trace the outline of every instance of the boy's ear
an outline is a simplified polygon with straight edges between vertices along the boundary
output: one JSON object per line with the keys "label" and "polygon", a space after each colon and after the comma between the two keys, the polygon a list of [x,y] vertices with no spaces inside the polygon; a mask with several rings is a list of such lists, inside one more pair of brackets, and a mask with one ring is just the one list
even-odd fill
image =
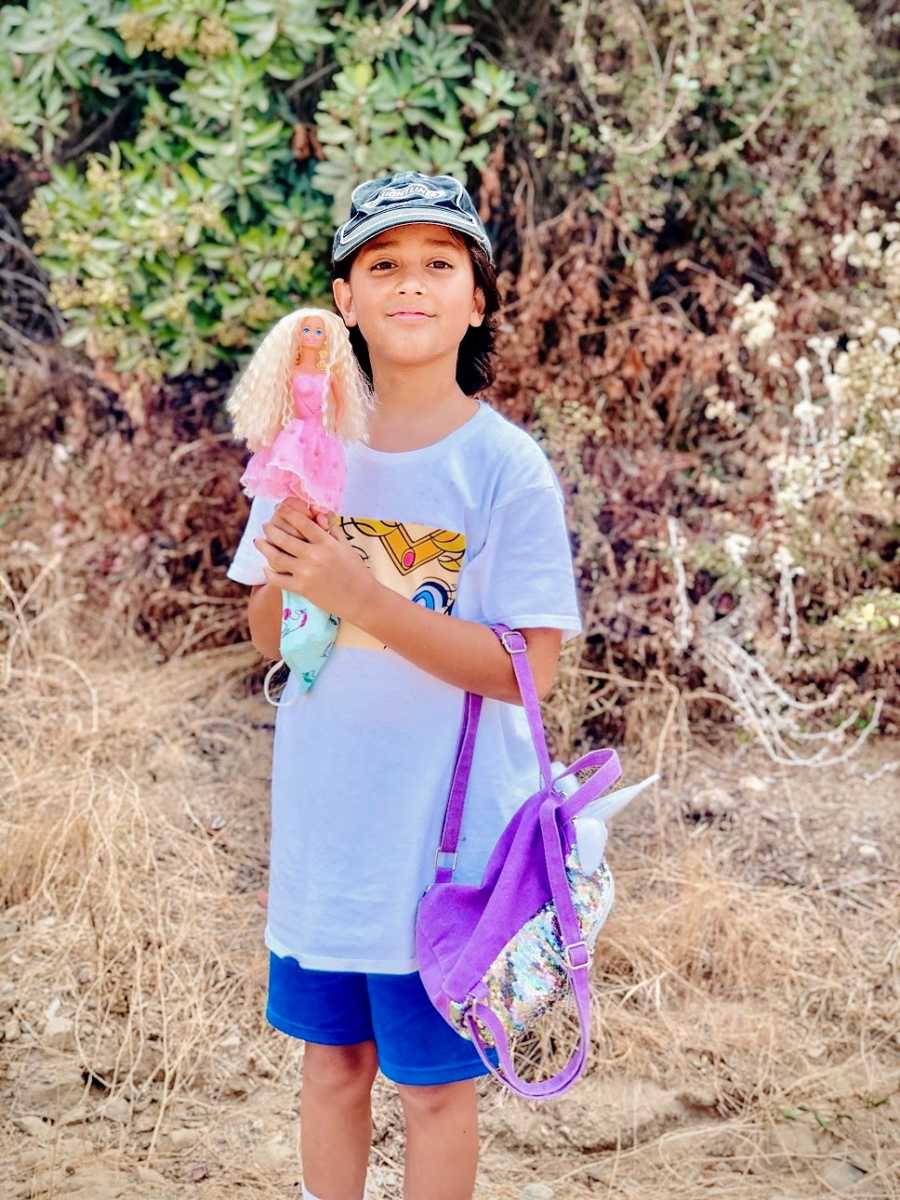
{"label": "boy's ear", "polygon": [[332,287],[335,303],[348,327],[357,325],[357,321],[353,307],[352,292],[349,281],[342,278],[332,280]]}
{"label": "boy's ear", "polygon": [[483,324],[486,304],[483,290],[479,287],[475,287],[473,295],[473,305],[469,320],[470,326],[477,327]]}

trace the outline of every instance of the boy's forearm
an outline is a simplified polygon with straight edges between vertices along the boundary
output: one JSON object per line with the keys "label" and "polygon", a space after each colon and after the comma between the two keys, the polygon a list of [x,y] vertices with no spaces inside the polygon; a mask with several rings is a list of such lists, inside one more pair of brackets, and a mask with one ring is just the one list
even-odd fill
{"label": "boy's forearm", "polygon": [[280,640],[282,605],[282,589],[270,581],[260,586],[255,587],[248,604],[248,618],[252,643],[265,658],[276,660],[280,657]]}
{"label": "boy's forearm", "polygon": [[452,617],[426,608],[374,580],[356,610],[347,614],[348,619],[375,638],[429,673],[461,689],[510,703],[521,703],[521,696],[509,653],[503,647],[494,633],[485,625]]}

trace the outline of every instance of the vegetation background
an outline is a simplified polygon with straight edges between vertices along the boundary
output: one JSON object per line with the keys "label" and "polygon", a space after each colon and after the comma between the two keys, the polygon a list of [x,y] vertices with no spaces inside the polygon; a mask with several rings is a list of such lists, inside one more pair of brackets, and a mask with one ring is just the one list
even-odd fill
{"label": "vegetation background", "polygon": [[[244,454],[230,437],[222,402],[235,372],[273,321],[299,303],[328,304],[327,245],[356,181],[397,168],[452,172],[467,180],[496,246],[503,300],[494,404],[544,443],[566,490],[587,633],[568,647],[546,714],[559,758],[604,742],[625,747],[627,762],[663,771],[663,786],[618,824],[612,861],[621,897],[596,962],[598,1040],[581,1090],[547,1115],[486,1090],[484,1196],[672,1195],[897,1196],[898,1130],[898,735],[900,348],[900,18],[889,0],[659,0],[333,3],[328,0],[37,0],[0,6],[0,511],[4,707],[0,871],[0,1065],[13,1095],[5,1127],[18,1195],[165,1196],[190,1182],[200,1194],[292,1195],[296,1052],[264,1026],[260,911],[271,716],[257,698],[263,668],[246,643],[245,595],[223,575],[248,510],[236,484]],[[398,1195],[403,1140],[389,1089],[380,1090],[373,1170],[380,1195]],[[527,1055],[544,1072],[566,1048],[564,1017]]]}

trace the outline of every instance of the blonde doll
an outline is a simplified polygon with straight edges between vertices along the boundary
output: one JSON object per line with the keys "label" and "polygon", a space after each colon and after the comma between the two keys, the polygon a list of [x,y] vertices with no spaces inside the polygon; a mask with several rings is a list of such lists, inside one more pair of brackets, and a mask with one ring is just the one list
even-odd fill
{"label": "blonde doll", "polygon": [[[244,493],[279,501],[293,495],[306,501],[311,510],[338,511],[345,480],[345,442],[367,439],[367,421],[375,399],[353,353],[346,327],[341,319],[327,310],[312,307],[299,309],[282,318],[263,339],[226,403],[236,435],[245,439],[253,453],[240,480]],[[284,591],[280,648],[283,661],[299,676],[302,691],[310,689],[334,643],[340,621],[296,594]],[[267,674],[265,693],[269,697],[268,684],[280,661]]]}
{"label": "blonde doll", "polygon": [[315,507],[334,511],[338,506],[345,476],[344,443],[367,438],[367,420],[373,404],[372,392],[353,354],[346,326],[337,315],[320,308],[301,308],[281,319],[264,338],[226,403],[236,435],[243,438],[254,452],[240,481],[248,496],[260,495],[280,501],[290,495],[300,496]]}

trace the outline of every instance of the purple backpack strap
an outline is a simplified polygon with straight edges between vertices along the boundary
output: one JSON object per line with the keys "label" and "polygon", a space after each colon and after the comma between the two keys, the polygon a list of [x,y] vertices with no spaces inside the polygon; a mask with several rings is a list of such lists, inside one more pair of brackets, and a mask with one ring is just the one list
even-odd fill
{"label": "purple backpack strap", "polygon": [[[455,867],[465,799],[471,768],[483,696],[466,691],[460,735],[457,746],[456,759],[435,862],[435,883],[450,882]],[[514,671],[523,701],[533,744],[538,758],[542,787],[549,788],[552,769],[537,694],[526,652],[527,645],[523,634],[501,623],[489,626],[511,656]]]}
{"label": "purple backpack strap", "polygon": [[[474,1005],[466,1015],[467,1028],[480,1057],[492,1074],[522,1097],[536,1100],[549,1099],[565,1091],[573,1080],[578,1077],[585,1063],[590,1043],[590,997],[589,978],[591,954],[581,936],[580,924],[571,898],[557,817],[559,797],[551,793],[542,804],[539,813],[546,864],[559,926],[566,970],[575,996],[580,1030],[579,1043],[569,1062],[554,1077],[535,1083],[526,1082],[515,1071],[506,1030],[488,1003],[488,989],[482,980],[473,991]],[[477,1027],[476,1017],[489,1029],[499,1056],[501,1071],[497,1070],[487,1056],[487,1046]]]}
{"label": "purple backpack strap", "polygon": [[[574,810],[562,794],[551,791],[552,771],[538,699],[522,633],[500,623],[489,626],[510,654],[539,763],[542,788],[548,792],[539,812],[548,876],[560,929],[565,966],[575,997],[580,1029],[579,1044],[569,1063],[551,1079],[529,1084],[515,1072],[505,1028],[489,1006],[487,989],[483,981],[471,993],[474,1002],[465,1019],[473,1043],[488,1070],[516,1093],[528,1099],[548,1099],[565,1091],[584,1068],[590,1042],[590,1000],[589,977],[591,957],[583,938],[568,884],[559,819],[571,815]],[[435,883],[448,882],[452,879],[482,700],[482,696],[467,692],[451,785],[436,860]],[[565,771],[565,775],[587,767],[597,768],[589,783],[580,789],[578,808],[607,787],[620,773],[616,753],[606,750],[589,753]],[[499,1072],[487,1056],[488,1047],[478,1028],[478,1020],[490,1031],[500,1059]]]}

